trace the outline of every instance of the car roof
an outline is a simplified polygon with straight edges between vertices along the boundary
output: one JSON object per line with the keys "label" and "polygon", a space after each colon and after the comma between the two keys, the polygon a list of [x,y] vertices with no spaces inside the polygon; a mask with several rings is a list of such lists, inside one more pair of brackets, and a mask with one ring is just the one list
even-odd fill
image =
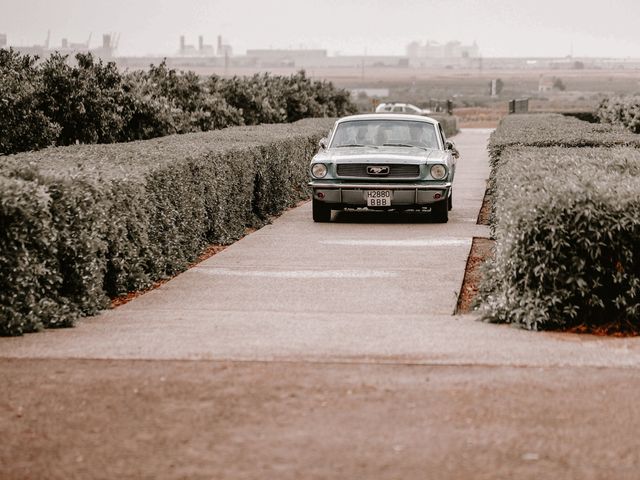
{"label": "car roof", "polygon": [[384,102],[379,104],[378,103],[378,107],[384,106],[391,107],[401,106],[404,107],[408,106],[417,108],[421,108],[415,105],[410,103],[400,102]]}
{"label": "car roof", "polygon": [[368,114],[360,114],[344,117],[338,120],[337,123],[359,120],[405,120],[418,121],[435,125],[439,122],[432,118],[419,115],[390,113],[370,113]]}

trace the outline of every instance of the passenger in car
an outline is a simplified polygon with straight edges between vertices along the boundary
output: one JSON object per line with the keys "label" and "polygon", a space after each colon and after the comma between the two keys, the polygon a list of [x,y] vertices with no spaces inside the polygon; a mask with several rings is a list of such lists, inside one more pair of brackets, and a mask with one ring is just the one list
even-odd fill
{"label": "passenger in car", "polygon": [[434,129],[429,125],[412,125],[409,130],[410,130],[411,141],[414,145],[427,148],[434,149],[438,148],[437,138],[436,138]]}
{"label": "passenger in car", "polygon": [[388,142],[390,131],[387,127],[381,126],[379,126],[375,135],[375,144],[379,146],[381,146]]}
{"label": "passenger in car", "polygon": [[356,143],[362,145],[366,145],[371,144],[371,141],[368,134],[367,129],[366,127],[359,127],[356,134]]}

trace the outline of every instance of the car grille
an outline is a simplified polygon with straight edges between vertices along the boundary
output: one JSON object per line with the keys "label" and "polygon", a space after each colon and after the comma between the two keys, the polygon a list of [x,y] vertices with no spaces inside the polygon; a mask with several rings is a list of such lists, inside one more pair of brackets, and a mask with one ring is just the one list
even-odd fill
{"label": "car grille", "polygon": [[376,164],[374,166],[382,166],[389,167],[389,173],[385,175],[374,175],[367,173],[367,166],[373,166],[374,164],[337,164],[337,175],[345,177],[372,178],[412,178],[419,177],[420,171],[420,165],[402,164],[394,165]]}

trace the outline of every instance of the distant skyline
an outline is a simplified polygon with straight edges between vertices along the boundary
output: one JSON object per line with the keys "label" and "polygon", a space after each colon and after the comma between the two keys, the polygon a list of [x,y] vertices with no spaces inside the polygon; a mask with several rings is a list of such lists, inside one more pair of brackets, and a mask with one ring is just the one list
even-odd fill
{"label": "distant skyline", "polygon": [[234,54],[244,54],[247,49],[270,48],[303,48],[326,49],[330,55],[403,55],[410,41],[445,43],[454,40],[467,44],[477,42],[483,57],[564,57],[571,54],[577,57],[640,57],[640,29],[636,26],[640,15],[640,3],[635,0],[616,0],[604,3],[573,0],[377,0],[182,0],[26,0],[0,0],[0,33],[7,33],[9,45],[27,46],[44,43],[47,31],[51,30],[51,46],[59,46],[63,37],[72,42],[84,42],[92,35],[91,47],[99,47],[103,33],[121,34],[118,56],[173,55],[177,53],[180,35],[185,35],[187,44],[197,45],[198,35],[203,35],[206,44],[215,45],[218,34],[233,47]]}

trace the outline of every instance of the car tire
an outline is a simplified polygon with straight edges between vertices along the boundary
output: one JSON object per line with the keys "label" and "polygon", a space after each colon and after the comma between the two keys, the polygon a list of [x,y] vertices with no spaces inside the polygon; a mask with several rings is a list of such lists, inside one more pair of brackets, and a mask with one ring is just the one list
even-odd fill
{"label": "car tire", "polygon": [[448,204],[448,210],[451,211],[453,207],[452,199],[453,197],[453,191],[451,191],[447,202]]}
{"label": "car tire", "polygon": [[433,220],[437,223],[448,223],[448,207],[449,203],[448,200],[443,200],[432,205],[431,212]]}
{"label": "car tire", "polygon": [[325,223],[331,221],[331,208],[326,204],[315,199],[312,200],[312,213],[314,222]]}

